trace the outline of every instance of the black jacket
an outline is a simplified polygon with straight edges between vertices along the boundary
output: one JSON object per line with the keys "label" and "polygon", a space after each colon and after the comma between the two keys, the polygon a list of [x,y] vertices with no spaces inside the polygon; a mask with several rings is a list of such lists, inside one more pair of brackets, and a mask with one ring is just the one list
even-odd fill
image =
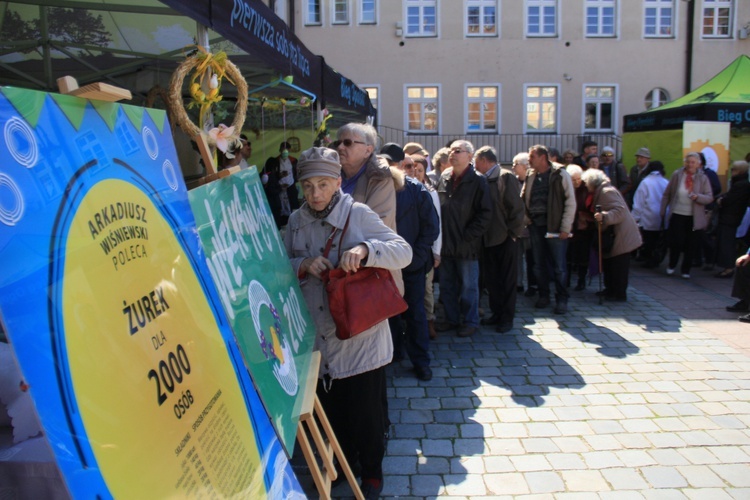
{"label": "black jacket", "polygon": [[489,226],[492,214],[491,200],[486,179],[475,172],[473,165],[469,165],[458,185],[454,185],[455,181],[452,167],[443,172],[438,183],[437,189],[441,205],[441,213],[443,237],[442,257],[471,260],[478,260],[481,250],[481,238]]}
{"label": "black jacket", "polygon": [[730,188],[727,193],[723,194],[719,199],[719,216],[718,220],[719,224],[734,227],[738,227],[744,216],[750,200],[750,183],[746,172],[740,175],[733,176]]}
{"label": "black jacket", "polygon": [[486,177],[492,202],[492,214],[491,221],[483,237],[483,246],[488,247],[500,245],[509,237],[516,238],[520,237],[524,228],[524,205],[521,196],[521,186],[518,180],[511,171],[499,166]]}

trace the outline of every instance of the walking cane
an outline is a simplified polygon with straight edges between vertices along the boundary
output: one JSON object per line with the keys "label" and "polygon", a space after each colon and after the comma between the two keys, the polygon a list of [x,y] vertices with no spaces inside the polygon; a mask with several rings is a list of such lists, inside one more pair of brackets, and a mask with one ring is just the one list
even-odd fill
{"label": "walking cane", "polygon": [[[602,222],[601,220],[597,222],[598,236],[598,259],[599,281],[599,304],[602,305],[603,303],[604,297],[602,285],[603,273],[602,248]],[[600,205],[596,205],[595,210],[597,213],[601,213],[602,209]]]}

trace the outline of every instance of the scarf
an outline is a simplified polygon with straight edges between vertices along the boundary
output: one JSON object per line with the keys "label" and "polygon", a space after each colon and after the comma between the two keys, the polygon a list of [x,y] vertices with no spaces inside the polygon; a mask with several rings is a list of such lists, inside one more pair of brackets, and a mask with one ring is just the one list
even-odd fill
{"label": "scarf", "polygon": [[686,172],[685,182],[685,186],[689,194],[693,192],[693,176],[694,174]]}
{"label": "scarf", "polygon": [[340,200],[342,196],[341,190],[337,190],[333,195],[329,203],[326,208],[320,211],[316,211],[311,208],[309,204],[304,205],[309,213],[316,219],[320,220],[326,218],[331,212],[335,206]]}

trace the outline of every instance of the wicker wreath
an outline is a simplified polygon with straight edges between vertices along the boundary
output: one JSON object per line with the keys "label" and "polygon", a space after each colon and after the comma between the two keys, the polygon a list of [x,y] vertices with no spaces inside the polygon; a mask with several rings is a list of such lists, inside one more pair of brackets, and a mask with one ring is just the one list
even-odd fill
{"label": "wicker wreath", "polygon": [[[171,114],[179,126],[188,136],[193,137],[201,134],[201,129],[191,121],[183,105],[182,94],[183,83],[186,76],[190,71],[196,68],[204,62],[205,56],[201,58],[201,54],[197,54],[188,58],[179,65],[173,74],[169,88],[167,103]],[[248,100],[248,89],[246,81],[235,64],[227,58],[224,62],[224,74],[235,84],[237,91],[237,100],[235,118],[232,124],[239,135],[245,122]],[[210,137],[206,136],[210,145],[215,147],[215,143]]]}

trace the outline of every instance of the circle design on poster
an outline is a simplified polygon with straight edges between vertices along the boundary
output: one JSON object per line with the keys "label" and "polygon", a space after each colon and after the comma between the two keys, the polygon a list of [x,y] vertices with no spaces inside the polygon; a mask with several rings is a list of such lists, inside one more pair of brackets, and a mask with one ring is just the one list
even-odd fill
{"label": "circle design on poster", "polygon": [[[57,298],[61,315],[59,336],[68,364],[70,408],[77,408],[78,430],[91,448],[94,460],[113,498],[187,498],[212,487],[219,498],[261,498],[265,491],[263,480],[228,466],[241,460],[252,463],[252,470],[262,471],[257,438],[219,323],[201,283],[201,279],[178,230],[185,227],[171,223],[176,212],[161,213],[157,200],[134,183],[111,178],[98,181],[68,212],[69,225],[62,231],[66,257]],[[102,233],[92,241],[90,223],[94,215],[110,205],[115,198],[140,207],[141,219],[111,219],[108,230],[117,231],[137,223],[148,229],[122,245],[111,247],[107,253],[100,243],[108,236]],[[227,443],[226,454],[212,453],[212,446]],[[156,190],[169,190],[160,184]]]}
{"label": "circle design on poster", "polygon": [[[293,396],[298,392],[299,382],[293,355],[282,329],[279,314],[274,306],[268,293],[261,283],[253,279],[248,286],[248,297],[250,310],[254,326],[261,346],[267,359],[272,365],[272,371],[279,384],[288,395]],[[261,322],[261,312],[264,307],[268,309],[274,320],[265,331]]]}
{"label": "circle design on poster", "polygon": [[174,167],[170,160],[166,159],[163,164],[162,172],[165,179],[168,185],[173,191],[177,191],[179,186]]}
{"label": "circle design on poster", "polygon": [[22,218],[24,211],[24,201],[23,196],[20,190],[13,180],[6,174],[0,172],[0,222],[8,226],[14,226]]}
{"label": "circle design on poster", "polygon": [[706,168],[709,168],[717,173],[719,164],[719,159],[717,154],[713,147],[707,146],[701,150],[706,160]]}
{"label": "circle design on poster", "polygon": [[154,134],[149,127],[144,127],[142,131],[142,139],[147,152],[149,156],[152,160],[156,159],[159,153],[158,143]]}
{"label": "circle design on poster", "polygon": [[27,168],[31,168],[35,166],[39,158],[39,148],[33,131],[26,122],[17,117],[12,117],[6,123],[4,129],[4,137],[9,151],[13,158],[20,164]]}

